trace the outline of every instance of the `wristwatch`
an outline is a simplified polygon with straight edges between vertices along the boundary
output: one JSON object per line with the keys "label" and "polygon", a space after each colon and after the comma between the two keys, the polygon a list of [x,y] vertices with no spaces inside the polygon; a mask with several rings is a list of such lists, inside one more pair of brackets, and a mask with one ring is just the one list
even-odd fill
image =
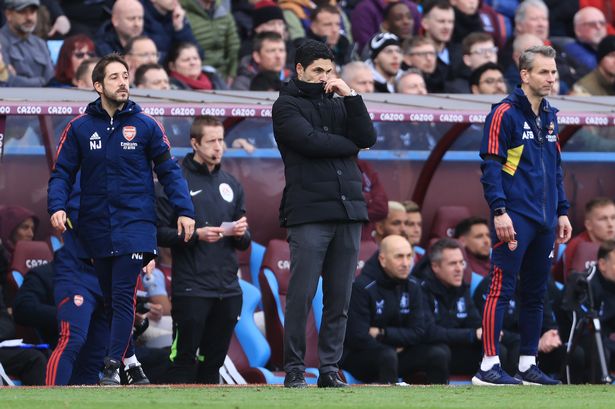
{"label": "wristwatch", "polygon": [[506,212],[506,208],[504,207],[500,207],[495,209],[494,210],[494,215],[497,216],[501,216],[505,214]]}
{"label": "wristwatch", "polygon": [[355,90],[351,88],[350,91],[349,95],[347,96],[351,96],[353,97],[358,95],[358,94]]}

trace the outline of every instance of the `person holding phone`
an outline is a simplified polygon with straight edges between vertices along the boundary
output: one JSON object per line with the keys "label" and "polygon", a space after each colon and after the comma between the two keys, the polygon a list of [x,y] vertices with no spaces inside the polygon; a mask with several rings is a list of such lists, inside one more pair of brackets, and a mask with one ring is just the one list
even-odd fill
{"label": "person holding phone", "polygon": [[173,336],[174,342],[170,358],[172,363],[168,381],[174,383],[196,383],[219,384],[219,369],[223,364],[242,305],[242,294],[237,275],[238,265],[236,250],[246,250],[252,242],[245,211],[243,188],[233,176],[220,168],[224,150],[224,126],[217,118],[209,116],[196,117],[190,131],[190,142],[194,151],[186,156],[182,163],[183,174],[187,181],[196,213],[196,229],[192,239],[184,243],[176,234],[177,216],[161,190],[158,199],[158,242],[160,246],[171,248],[173,262],[172,299]]}

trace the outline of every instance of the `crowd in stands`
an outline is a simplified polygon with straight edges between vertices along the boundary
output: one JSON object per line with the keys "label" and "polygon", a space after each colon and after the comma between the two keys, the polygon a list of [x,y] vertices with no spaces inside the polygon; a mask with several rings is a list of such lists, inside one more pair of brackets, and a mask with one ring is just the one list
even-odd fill
{"label": "crowd in stands", "polygon": [[[552,94],[615,95],[615,37],[613,33],[613,0],[590,0],[560,4],[552,1],[532,0],[483,1],[461,0],[386,1],[382,0],[343,1],[329,0],[198,0],[98,0],[88,2],[86,13],[81,2],[56,0],[3,0],[0,35],[0,85],[25,87],[78,87],[73,77],[84,60],[116,52],[126,56],[131,68],[131,82],[136,85],[135,73],[142,64],[157,63],[165,68],[171,88],[204,90],[221,89],[254,90],[277,90],[294,72],[294,50],[306,39],[322,40],[333,51],[338,75],[346,70],[357,71],[356,62],[365,62],[369,69],[374,92],[414,94],[445,93],[501,94],[512,90],[519,82],[517,64],[520,53],[531,45],[551,44],[558,52],[559,81]],[[491,76],[485,71],[501,71],[506,82],[499,75]],[[362,92],[373,92],[368,85]]]}
{"label": "crowd in stands", "polygon": [[[416,95],[439,93],[505,94],[519,83],[518,62],[521,52],[534,45],[551,44],[558,52],[559,81],[552,94],[615,95],[615,0],[582,0],[578,2],[439,0],[410,1],[260,0],[97,0],[86,2],[63,0],[3,0],[0,34],[0,85],[12,87],[60,87],[93,90],[91,72],[99,57],[115,51],[126,57],[133,86],[148,89],[277,91],[294,73],[294,51],[306,37],[323,41],[334,52],[338,75],[361,95],[377,92]],[[362,382],[395,383],[399,381],[446,384],[454,375],[475,374],[481,358],[481,313],[489,283],[491,239],[485,214],[454,221],[447,236],[428,237],[423,233],[421,210],[415,203],[391,201],[368,162],[359,161],[370,219],[363,232],[362,241],[374,241],[379,247],[354,281],[342,368]],[[565,347],[571,328],[570,312],[562,306],[563,286],[572,272],[580,272],[573,263],[581,243],[594,243],[593,261],[599,266],[599,281],[595,281],[603,296],[601,308],[609,370],[615,371],[615,205],[612,199],[596,197],[586,205],[584,230],[562,250],[554,249],[553,277],[545,303],[539,362],[542,370],[564,380],[566,361],[572,369],[574,383],[595,380],[588,333],[567,361]],[[33,327],[40,340],[53,348],[58,339],[57,327],[51,322],[53,269],[43,266],[28,273],[18,292],[11,281],[11,265],[16,242],[37,240],[38,218],[25,208],[0,206],[0,341],[16,338]],[[171,293],[166,291],[165,274],[157,270],[143,279],[143,308],[134,328],[140,346],[137,353],[152,381],[167,382],[169,344],[159,339],[170,339]],[[25,384],[43,384],[49,349],[0,349],[0,364]],[[432,148],[438,129],[430,124],[408,136],[382,123],[376,125],[380,142],[394,149],[410,146]],[[511,300],[501,337],[504,368],[514,367],[519,355],[517,300]],[[269,124],[225,143],[235,148],[275,147]],[[160,260],[159,267],[170,275],[171,259]],[[49,52],[58,41],[63,43],[54,56]],[[477,149],[477,143],[460,149]]]}

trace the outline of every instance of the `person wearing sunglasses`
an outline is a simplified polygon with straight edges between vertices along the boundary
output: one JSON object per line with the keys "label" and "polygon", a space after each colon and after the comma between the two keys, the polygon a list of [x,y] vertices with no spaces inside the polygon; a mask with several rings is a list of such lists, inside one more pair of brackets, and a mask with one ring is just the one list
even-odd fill
{"label": "person wearing sunglasses", "polygon": [[55,70],[55,74],[48,84],[49,87],[56,87],[67,88],[74,87],[74,79],[76,71],[84,60],[96,57],[94,41],[84,34],[78,34],[73,36],[66,38],[60,50]]}

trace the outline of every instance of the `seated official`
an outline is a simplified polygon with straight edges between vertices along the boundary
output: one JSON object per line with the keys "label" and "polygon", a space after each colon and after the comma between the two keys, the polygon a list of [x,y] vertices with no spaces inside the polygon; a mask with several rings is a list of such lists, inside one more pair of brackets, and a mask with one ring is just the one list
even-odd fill
{"label": "seated official", "polygon": [[412,247],[404,237],[397,235],[389,235],[381,241],[377,265],[366,265],[353,284],[342,364],[343,368],[362,381],[389,384],[396,383],[399,378],[407,379],[418,371],[425,372],[429,383],[446,383],[448,378],[447,368],[449,356],[445,346],[424,344],[425,325],[423,300],[419,283],[409,275],[413,257]]}

